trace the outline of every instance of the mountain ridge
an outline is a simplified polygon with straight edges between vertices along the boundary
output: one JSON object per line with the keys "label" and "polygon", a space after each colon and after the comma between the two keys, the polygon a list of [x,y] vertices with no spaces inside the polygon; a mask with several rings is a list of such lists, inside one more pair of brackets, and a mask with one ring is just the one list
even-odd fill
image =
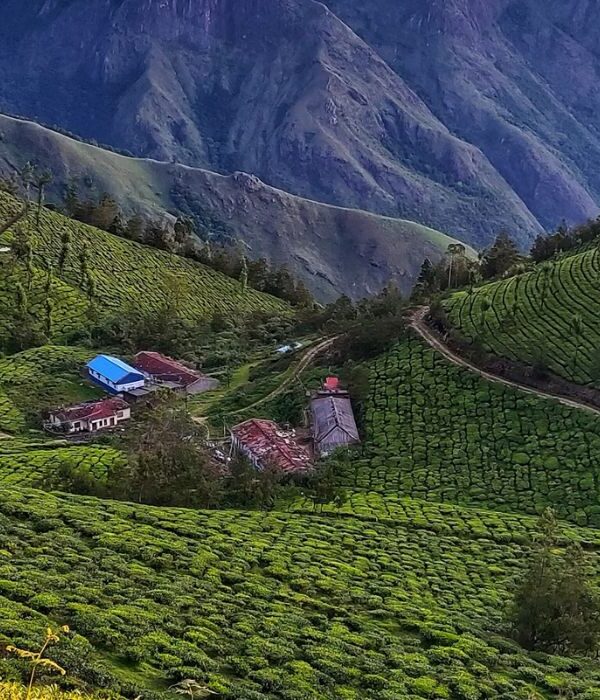
{"label": "mountain ridge", "polygon": [[[418,221],[479,245],[487,244],[499,227],[511,227],[524,246],[541,230],[540,224],[479,149],[460,138],[445,126],[400,74],[394,72],[383,59],[324,4],[308,0],[220,2],[207,1],[194,5],[172,1],[161,3],[106,2],[34,3],[27,9],[15,9],[14,0],[8,0],[3,15],[10,16],[1,35],[0,65],[6,77],[0,92],[0,109],[58,125],[134,153],[225,172],[246,171],[281,189],[310,199]],[[25,72],[29,88],[19,84]]]}
{"label": "mountain ridge", "polygon": [[255,177],[240,172],[226,175],[157,160],[130,158],[71,138],[30,122],[0,115],[0,170],[9,173],[22,168],[29,159],[53,170],[55,177],[48,194],[56,202],[61,200],[64,184],[73,180],[80,184],[82,197],[96,197],[105,192],[111,194],[128,214],[139,212],[149,218],[170,216],[177,211],[218,221],[246,243],[251,257],[264,257],[278,264],[287,263],[296,274],[300,275],[321,300],[331,300],[343,292],[355,299],[377,292],[389,281],[396,282],[405,294],[410,292],[424,257],[439,260],[454,239],[413,222],[387,218],[365,212],[327,205],[294,196],[265,184]]}

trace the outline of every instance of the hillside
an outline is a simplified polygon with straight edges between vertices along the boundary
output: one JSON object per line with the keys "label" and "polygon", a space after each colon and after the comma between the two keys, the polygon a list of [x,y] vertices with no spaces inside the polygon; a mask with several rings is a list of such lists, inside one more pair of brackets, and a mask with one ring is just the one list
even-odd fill
{"label": "hillside", "polygon": [[[551,699],[565,693],[582,700],[595,697],[600,687],[597,663],[528,654],[498,634],[508,593],[525,560],[533,529],[530,519],[405,500],[379,511],[382,521],[363,518],[360,500],[354,517],[335,518],[305,513],[199,512],[151,508],[1,487],[0,515],[5,534],[0,569],[0,635],[26,646],[35,643],[48,620],[69,624],[76,634],[52,649],[54,658],[69,669],[76,658],[79,676],[103,678],[104,687],[147,696],[179,678],[192,677],[227,699],[271,700],[305,697],[360,699],[493,697],[498,699],[523,698],[536,691]],[[589,565],[598,571],[597,532],[564,530],[565,537],[586,538]],[[103,573],[90,581],[90,568]]]}
{"label": "hillside", "polygon": [[[180,316],[191,320],[208,319],[215,313],[241,314],[259,310],[288,313],[290,308],[279,300],[251,289],[245,291],[239,282],[191,260],[123,239],[44,209],[38,231],[33,214],[22,225],[32,234],[33,266],[31,278],[27,282],[27,315],[46,327],[48,289],[52,302],[49,341],[62,342],[81,333],[90,313],[102,316],[135,309],[142,313],[158,310],[176,292]],[[24,282],[23,268],[11,261],[10,254],[3,253],[7,261],[0,276],[0,293],[7,302],[5,310],[13,312],[0,315],[0,336],[5,338],[14,333],[14,314],[16,307],[17,282]],[[18,200],[0,191],[0,219],[7,221],[21,206]],[[95,289],[92,310],[86,287],[86,280],[82,279],[81,257],[84,248]],[[61,268],[59,263],[65,230],[71,233],[67,259]],[[47,273],[49,264],[53,273]]]}
{"label": "hillside", "polygon": [[[600,68],[600,55],[597,50],[598,26],[594,0],[460,0],[402,0],[327,0],[326,5],[354,30],[416,92],[436,117],[456,136],[478,148],[542,226],[550,230],[564,218],[573,224],[597,215],[600,198],[600,146],[599,95],[594,88]],[[506,228],[516,237],[523,235],[507,222]]]}
{"label": "hillside", "polygon": [[227,1],[219,3],[135,2],[37,0],[26,4],[4,0],[0,25],[0,109],[49,123],[141,155],[229,173],[238,170],[255,174],[271,185],[305,197],[418,221],[475,244],[487,243],[501,229],[508,229],[524,247],[539,229],[555,227],[563,217],[573,224],[597,214],[600,195],[600,139],[598,97],[594,88],[600,67],[593,1],[529,0],[406,0],[399,4],[391,0],[305,0]]}
{"label": "hillside", "polygon": [[418,340],[408,339],[375,361],[371,369],[371,393],[366,412],[366,438],[362,454],[346,466],[343,481],[348,487],[435,501],[464,504],[516,513],[535,514],[550,506],[562,517],[583,525],[600,526],[599,487],[600,440],[598,433],[600,417],[485,381],[471,373],[453,366]]}
{"label": "hillside", "polygon": [[469,339],[476,338],[487,349],[500,356],[546,366],[553,372],[576,382],[585,384],[598,381],[600,370],[598,348],[599,335],[597,319],[600,312],[598,296],[598,279],[600,272],[600,256],[596,250],[588,250],[559,260],[544,263],[531,272],[480,287],[471,292],[461,292],[453,295],[445,302],[450,323]]}
{"label": "hillside", "polygon": [[321,301],[330,301],[343,293],[355,299],[377,292],[389,281],[395,281],[405,294],[410,293],[423,259],[439,260],[453,239],[436,231],[412,222],[373,215],[362,211],[331,206],[290,195],[242,173],[226,177],[209,171],[154,160],[129,158],[78,141],[32,123],[0,115],[0,172],[12,173],[30,161],[51,169],[54,175],[49,197],[60,204],[66,182],[76,181],[84,197],[110,192],[126,213],[140,212],[148,218],[163,218],[179,211],[193,216],[200,227],[217,228],[243,240],[252,258],[263,257],[279,265],[285,264],[304,281]]}
{"label": "hillside", "polygon": [[[506,178],[476,146],[457,135],[458,130],[445,124],[401,70],[394,71],[384,56],[366,42],[324,4],[313,0],[224,0],[217,5],[211,0],[192,3],[127,0],[117,3],[100,0],[35,0],[24,5],[17,0],[5,0],[0,11],[0,110],[55,124],[83,136],[146,156],[227,173],[242,171],[256,175],[268,184],[311,199],[416,221],[476,244],[486,243],[501,227],[515,231],[524,246],[542,226]],[[380,0],[367,20],[376,34],[391,12],[387,2]],[[580,218],[596,211],[589,193],[577,207],[565,208],[559,214]],[[427,24],[414,21],[403,28],[417,44],[427,46]],[[440,60],[433,81],[444,83],[453,63]],[[437,19],[445,5],[428,0],[425,11]]]}

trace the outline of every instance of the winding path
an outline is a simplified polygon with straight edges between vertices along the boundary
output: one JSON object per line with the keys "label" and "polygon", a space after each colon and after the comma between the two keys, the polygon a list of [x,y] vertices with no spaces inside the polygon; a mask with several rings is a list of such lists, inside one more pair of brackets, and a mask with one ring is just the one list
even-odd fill
{"label": "winding path", "polygon": [[325,339],[308,349],[297,364],[290,373],[277,388],[251,405],[230,414],[231,415],[237,415],[248,412],[280,395],[284,393],[288,388],[318,356],[330,347],[336,341],[339,336],[334,336]]}
{"label": "winding path", "polygon": [[410,315],[409,326],[432,348],[442,355],[453,364],[476,374],[489,381],[508,386],[544,399],[557,401],[566,406],[591,413],[600,416],[600,409],[591,406],[583,402],[560,395],[536,389],[505,378],[481,369],[472,363],[454,352],[437,336],[432,332],[424,320],[430,311],[429,307],[425,306],[416,308]]}

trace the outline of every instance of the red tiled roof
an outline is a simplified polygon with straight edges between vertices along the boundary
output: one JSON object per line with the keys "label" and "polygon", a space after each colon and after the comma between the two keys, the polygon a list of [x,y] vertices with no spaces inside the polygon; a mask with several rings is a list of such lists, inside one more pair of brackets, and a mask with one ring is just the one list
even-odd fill
{"label": "red tiled roof", "polygon": [[128,408],[128,404],[123,400],[116,398],[110,398],[99,401],[80,404],[72,407],[62,409],[53,413],[60,422],[89,421],[93,421],[112,417],[118,412]]}
{"label": "red tiled roof", "polygon": [[134,366],[141,371],[165,381],[171,381],[180,383],[187,387],[187,386],[196,382],[204,376],[179,362],[157,352],[143,351],[135,355]]}
{"label": "red tiled roof", "polygon": [[251,419],[232,428],[232,434],[238,439],[241,444],[253,454],[255,458],[265,466],[269,464],[289,473],[307,471],[311,466],[311,458],[309,452],[297,442],[292,434],[281,429],[276,423],[267,420]]}

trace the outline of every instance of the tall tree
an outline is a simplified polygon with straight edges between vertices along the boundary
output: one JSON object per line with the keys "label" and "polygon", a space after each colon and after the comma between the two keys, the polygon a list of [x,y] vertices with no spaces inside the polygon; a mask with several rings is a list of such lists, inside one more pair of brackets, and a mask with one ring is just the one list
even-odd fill
{"label": "tall tree", "polygon": [[526,648],[552,653],[591,653],[597,650],[600,637],[600,600],[597,589],[592,585],[582,548],[578,543],[571,543],[564,547],[560,540],[558,525],[554,514],[549,508],[541,517],[538,525],[540,534],[534,545],[526,571],[517,588],[509,615],[509,619],[517,639]]}
{"label": "tall tree", "polygon": [[40,170],[36,169],[34,172],[33,183],[37,191],[36,229],[39,230],[41,213],[44,202],[46,187],[53,181],[53,175],[49,169]]}
{"label": "tall tree", "polygon": [[448,261],[448,288],[452,288],[453,276],[456,267],[460,264],[462,264],[465,259],[466,248],[462,243],[449,244],[447,251]]}
{"label": "tall tree", "polygon": [[69,229],[65,228],[63,231],[61,238],[61,246],[58,263],[59,270],[61,274],[64,272],[66,264],[70,254],[71,244],[71,234]]}
{"label": "tall tree", "polygon": [[580,314],[575,314],[571,320],[570,328],[575,346],[575,350],[573,360],[573,378],[576,379],[577,363],[582,339],[584,331],[583,321]]}
{"label": "tall tree", "polygon": [[500,276],[507,272],[516,264],[519,259],[519,253],[516,245],[507,232],[503,232],[499,233],[491,247],[484,253],[480,266],[483,277],[487,279]]}

